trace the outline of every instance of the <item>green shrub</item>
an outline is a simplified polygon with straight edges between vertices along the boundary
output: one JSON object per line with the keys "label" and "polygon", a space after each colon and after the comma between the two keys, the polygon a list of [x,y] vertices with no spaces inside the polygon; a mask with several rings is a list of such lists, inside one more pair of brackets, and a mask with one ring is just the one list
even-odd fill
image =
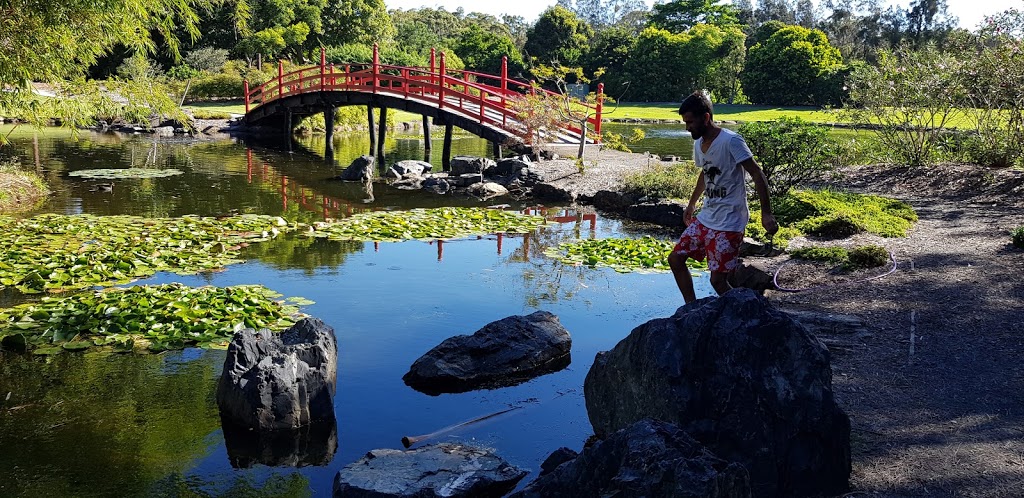
{"label": "green shrub", "polygon": [[693,192],[700,170],[690,161],[668,165],[656,164],[652,165],[640,172],[627,176],[624,180],[624,188],[626,192],[634,193],[654,198],[667,199],[688,199]]}
{"label": "green shrub", "polygon": [[851,270],[873,268],[886,265],[891,259],[889,251],[881,246],[875,245],[860,246],[848,252],[848,260],[844,266],[845,269]]}
{"label": "green shrub", "polygon": [[851,253],[842,247],[836,246],[830,246],[826,247],[807,247],[792,251],[791,255],[795,258],[816,261],[838,264],[844,263],[848,261]]}
{"label": "green shrub", "polygon": [[739,132],[745,139],[768,180],[770,193],[774,196],[784,195],[792,188],[820,180],[836,168],[841,149],[836,140],[831,137],[826,127],[807,122],[797,117],[783,117],[773,121],[746,123],[739,128]]}
{"label": "green shrub", "polygon": [[1020,226],[1022,227],[1018,227],[1011,232],[1011,237],[1012,243],[1016,248],[1024,249],[1024,226]]}
{"label": "green shrub", "polygon": [[[769,238],[761,223],[760,208],[753,204],[750,208],[750,218],[747,226],[745,230],[745,236],[764,242],[768,242]],[[789,226],[780,225],[779,231],[770,239],[774,246],[780,249],[786,249],[791,240],[804,234],[799,230]]]}
{"label": "green shrub", "polygon": [[605,148],[625,152],[633,152],[626,143],[633,144],[637,143],[647,138],[644,130],[640,128],[633,128],[631,136],[624,140],[622,135],[607,130],[603,133],[602,140],[602,146]]}
{"label": "green shrub", "polygon": [[780,224],[791,226],[803,232],[824,236],[842,237],[865,231],[885,237],[906,237],[906,232],[917,219],[917,215],[909,205],[900,201],[878,196],[837,192],[828,190],[806,191],[793,190],[787,195],[773,199],[773,211]]}
{"label": "green shrub", "polygon": [[193,82],[189,91],[188,100],[198,100],[220,98],[239,98],[243,97],[244,90],[242,77],[234,74],[219,73],[210,75],[203,76]]}

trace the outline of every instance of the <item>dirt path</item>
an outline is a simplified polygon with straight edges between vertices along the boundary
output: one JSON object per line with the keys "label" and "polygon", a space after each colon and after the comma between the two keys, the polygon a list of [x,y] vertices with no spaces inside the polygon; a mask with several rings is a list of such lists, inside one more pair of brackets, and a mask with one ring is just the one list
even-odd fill
{"label": "dirt path", "polygon": [[911,203],[921,219],[905,239],[858,240],[879,243],[892,251],[899,264],[896,274],[871,282],[798,294],[769,293],[771,299],[786,308],[850,314],[865,319],[867,332],[854,337],[825,337],[832,345],[835,393],[852,419],[854,496],[1024,497],[1024,251],[1012,247],[1008,232],[1024,223],[1024,176],[1008,170],[1005,178],[971,178],[992,173],[978,168],[945,167],[923,172],[869,168],[851,173],[838,184],[864,191],[884,193]]}

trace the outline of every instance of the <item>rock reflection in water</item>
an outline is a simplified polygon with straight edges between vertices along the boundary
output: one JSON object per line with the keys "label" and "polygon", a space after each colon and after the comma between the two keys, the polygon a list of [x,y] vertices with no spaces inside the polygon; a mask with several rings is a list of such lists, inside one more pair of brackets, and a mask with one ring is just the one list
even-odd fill
{"label": "rock reflection in water", "polygon": [[296,430],[258,431],[239,426],[222,420],[222,428],[229,460],[232,467],[238,469],[249,468],[257,464],[275,467],[327,466],[332,460],[338,448],[337,420],[332,416],[329,420],[320,421]]}

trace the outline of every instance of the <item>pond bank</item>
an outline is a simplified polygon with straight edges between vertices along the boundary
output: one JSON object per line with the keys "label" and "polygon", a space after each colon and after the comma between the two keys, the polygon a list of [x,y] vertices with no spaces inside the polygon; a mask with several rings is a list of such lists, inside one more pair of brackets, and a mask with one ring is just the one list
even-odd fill
{"label": "pond bank", "polygon": [[0,214],[14,213],[34,209],[49,194],[49,190],[41,178],[33,173],[14,170],[6,170],[0,165]]}

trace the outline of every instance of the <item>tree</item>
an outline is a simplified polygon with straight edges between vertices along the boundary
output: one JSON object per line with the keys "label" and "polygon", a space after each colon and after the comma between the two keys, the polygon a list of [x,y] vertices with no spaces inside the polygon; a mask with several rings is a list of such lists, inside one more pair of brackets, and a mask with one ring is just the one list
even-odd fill
{"label": "tree", "polygon": [[601,77],[597,79],[605,84],[606,93],[625,97],[623,94],[628,83],[628,76],[626,72],[626,66],[631,52],[633,52],[637,37],[627,29],[622,27],[615,27],[599,31],[592,42],[590,51],[583,65],[584,72],[588,74],[604,73]]}
{"label": "tree", "polygon": [[384,43],[391,40],[395,34],[395,28],[382,0],[329,0],[322,12],[323,33],[322,42],[328,45],[335,45],[347,43]]}
{"label": "tree", "polygon": [[248,11],[244,24],[246,28],[242,33],[242,38],[235,49],[246,57],[264,56],[268,58],[285,57],[300,57],[304,51],[323,36],[323,12],[327,4],[327,0],[245,0]]}
{"label": "tree", "polygon": [[814,28],[817,23],[817,17],[812,0],[798,0],[796,7],[795,15],[797,24],[806,28]]}
{"label": "tree", "polygon": [[574,13],[597,31],[609,28],[616,25],[633,14],[646,12],[646,6],[644,0],[559,0],[558,5]]}
{"label": "tree", "polygon": [[755,20],[759,23],[764,23],[773,20],[781,21],[787,24],[796,24],[796,13],[789,0],[760,0],[758,8],[755,11]]}
{"label": "tree", "polygon": [[474,71],[493,74],[499,74],[503,55],[508,57],[508,69],[511,74],[515,74],[524,68],[522,56],[509,37],[499,35],[483,30],[479,25],[470,24],[453,43],[454,51],[464,63],[467,68]]}
{"label": "tree", "polygon": [[676,33],[688,30],[698,24],[710,24],[720,26],[726,26],[739,24],[739,10],[731,4],[723,4],[723,0],[674,0],[665,3],[655,4],[649,17],[650,25]]}
{"label": "tree", "polygon": [[564,66],[579,66],[588,48],[589,40],[593,35],[593,31],[587,23],[568,10],[557,5],[545,11],[534,25],[528,32],[525,47],[526,52],[532,57],[545,64],[550,64],[556,62]]}
{"label": "tree", "polygon": [[721,27],[705,24],[700,24],[685,32],[674,34],[662,29],[648,27],[637,38],[624,69],[626,75],[624,79],[636,82],[630,91],[629,100],[650,101],[676,101],[696,89],[706,89],[720,98],[732,95],[735,87],[736,73],[742,65],[744,35],[738,26]]}
{"label": "tree", "polygon": [[782,105],[821,105],[823,100],[820,80],[842,69],[842,57],[838,49],[830,45],[827,37],[823,32],[796,26],[788,26],[775,32],[765,42],[757,43],[749,49],[746,66],[741,76],[744,92],[754,103]]}
{"label": "tree", "polygon": [[906,17],[908,24],[908,35],[915,44],[920,46],[924,43],[943,39],[957,24],[958,20],[955,16],[951,16],[948,12],[945,0],[916,0],[911,5]]}
{"label": "tree", "polygon": [[190,41],[199,36],[195,8],[210,5],[204,0],[123,0],[119,1],[69,0],[8,0],[0,4],[0,17],[3,28],[0,45],[0,87],[21,90],[27,89],[29,81],[58,81],[79,76],[102,55],[109,53],[116,46],[123,45],[136,52],[152,53],[157,50],[157,40],[162,40],[164,48],[175,57],[179,56],[180,44],[178,29],[184,32]]}

